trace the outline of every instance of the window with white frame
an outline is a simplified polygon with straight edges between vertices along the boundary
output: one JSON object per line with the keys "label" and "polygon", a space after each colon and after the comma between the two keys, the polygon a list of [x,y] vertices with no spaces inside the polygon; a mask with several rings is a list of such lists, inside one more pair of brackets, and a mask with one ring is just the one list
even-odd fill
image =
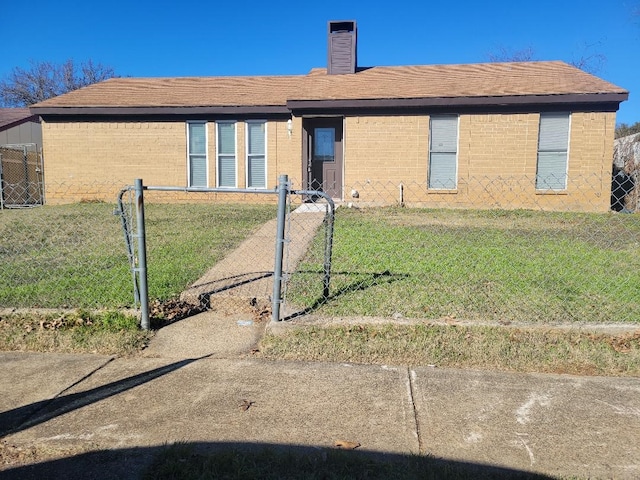
{"label": "window with white frame", "polygon": [[452,190],[457,188],[457,157],[458,135],[458,115],[435,115],[430,117],[430,139],[429,156],[428,189]]}
{"label": "window with white frame", "polygon": [[217,187],[224,187],[237,188],[236,151],[236,123],[232,121],[217,122],[217,138],[216,142],[217,146]]}
{"label": "window with white frame", "polygon": [[536,190],[562,190],[567,189],[568,156],[570,121],[570,113],[540,113],[540,117],[536,179]]}
{"label": "window with white frame", "polygon": [[266,188],[267,184],[266,141],[266,121],[248,121],[246,124],[246,176],[247,174],[246,184],[248,188]]}
{"label": "window with white frame", "polygon": [[207,137],[207,126],[206,122],[187,122],[188,168],[188,187],[208,187]]}

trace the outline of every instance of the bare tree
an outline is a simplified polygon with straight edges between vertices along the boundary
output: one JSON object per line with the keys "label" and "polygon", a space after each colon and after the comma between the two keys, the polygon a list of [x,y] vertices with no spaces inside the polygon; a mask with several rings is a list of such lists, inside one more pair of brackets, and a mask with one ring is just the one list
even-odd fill
{"label": "bare tree", "polygon": [[534,50],[531,46],[518,50],[514,50],[508,47],[500,46],[496,52],[492,52],[487,55],[490,62],[526,62],[535,60],[535,54]]}
{"label": "bare tree", "polygon": [[632,125],[629,125],[625,123],[621,123],[616,126],[615,131],[615,138],[619,138],[635,134],[640,133],[640,122],[637,122]]}
{"label": "bare tree", "polygon": [[49,62],[31,62],[31,67],[27,70],[16,66],[6,79],[0,80],[0,105],[8,107],[24,107],[116,76],[113,68],[89,60],[78,65],[70,59],[61,64],[56,64]]}
{"label": "bare tree", "polygon": [[[600,53],[589,51],[595,46],[600,44],[600,42],[593,44],[586,44],[582,47],[583,53],[579,58],[569,61],[568,63],[584,71],[592,74],[596,74],[602,70],[606,62],[606,56]],[[534,49],[530,46],[517,50],[502,46],[499,46],[495,52],[491,52],[487,56],[490,62],[526,62],[536,60]]]}
{"label": "bare tree", "polygon": [[569,62],[572,65],[584,71],[595,75],[602,71],[606,63],[607,59],[605,55],[597,52],[593,52],[593,47],[602,45],[600,41],[594,44],[585,44],[581,47],[583,51],[582,55],[580,57]]}

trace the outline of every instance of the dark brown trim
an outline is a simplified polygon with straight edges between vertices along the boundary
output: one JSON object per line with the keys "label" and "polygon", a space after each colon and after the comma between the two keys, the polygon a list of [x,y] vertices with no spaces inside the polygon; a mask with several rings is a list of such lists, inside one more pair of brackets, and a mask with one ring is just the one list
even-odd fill
{"label": "dark brown trim", "polygon": [[347,109],[349,108],[293,110],[292,113],[297,116],[308,117],[341,115],[349,117],[366,115],[371,116],[429,115],[450,113],[471,115],[492,114],[524,114],[546,112],[610,112],[615,113],[619,108],[618,102],[608,104],[564,104],[546,105],[540,104],[536,105],[474,106],[450,106],[387,108],[373,108]]}
{"label": "dark brown trim", "polygon": [[40,119],[38,115],[31,115],[31,116],[19,119],[6,124],[0,125],[0,131],[4,131],[28,122],[38,123],[39,124],[40,123]]}
{"label": "dark brown trim", "polygon": [[628,93],[604,93],[602,94],[535,95],[480,97],[444,97],[422,98],[394,99],[310,100],[287,100],[287,106],[292,110],[335,110],[358,109],[420,108],[439,107],[473,107],[477,106],[490,107],[520,105],[556,105],[561,104],[565,105],[584,104],[617,104],[628,99]]}
{"label": "dark brown trim", "polygon": [[183,115],[187,116],[202,115],[227,115],[231,116],[246,115],[290,114],[290,110],[285,106],[269,106],[222,106],[200,107],[87,107],[30,107],[32,113],[42,116],[53,115],[68,115],[81,116],[88,115],[95,116],[99,115],[110,116],[164,116]]}
{"label": "dark brown trim", "polygon": [[291,117],[290,113],[285,114],[271,115],[258,114],[254,115],[245,114],[241,115],[201,115],[158,115],[154,116],[148,115],[57,115],[46,115],[42,116],[43,120],[48,123],[83,122],[106,122],[127,123],[138,122],[136,123],[153,122],[159,123],[168,122],[206,121],[211,122],[226,120],[242,121],[253,120],[281,120],[285,121]]}

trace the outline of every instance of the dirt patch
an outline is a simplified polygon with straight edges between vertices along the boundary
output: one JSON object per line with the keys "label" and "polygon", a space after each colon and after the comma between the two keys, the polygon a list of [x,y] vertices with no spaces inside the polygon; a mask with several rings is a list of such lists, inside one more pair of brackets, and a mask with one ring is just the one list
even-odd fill
{"label": "dirt patch", "polygon": [[206,311],[206,307],[175,299],[171,299],[165,301],[153,300],[149,306],[149,314],[152,329],[157,329],[172,323]]}
{"label": "dirt patch", "polygon": [[256,298],[248,298],[226,295],[212,296],[208,304],[195,305],[195,304],[177,299],[165,301],[153,301],[149,308],[151,323],[152,328],[157,329],[175,322],[206,311],[211,311],[219,313],[224,316],[240,314],[245,314],[249,315],[257,322],[270,319],[271,315],[271,305],[268,300]]}
{"label": "dirt patch", "polygon": [[53,448],[43,444],[37,445],[19,446],[0,438],[0,471],[8,469],[61,458],[69,457],[90,451],[90,446],[79,446],[63,448]]}

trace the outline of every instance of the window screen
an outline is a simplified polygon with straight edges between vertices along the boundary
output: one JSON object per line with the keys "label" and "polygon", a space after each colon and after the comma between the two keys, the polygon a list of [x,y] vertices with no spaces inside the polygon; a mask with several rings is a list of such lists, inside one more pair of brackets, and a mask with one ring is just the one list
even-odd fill
{"label": "window screen", "polygon": [[189,174],[188,182],[190,187],[207,187],[207,177],[206,130],[206,123],[202,122],[195,123],[188,123],[188,152]]}
{"label": "window screen", "polygon": [[545,190],[561,190],[566,189],[567,183],[568,150],[570,115],[566,113],[542,113],[540,117],[536,182],[536,189]]}
{"label": "window screen", "polygon": [[247,186],[250,188],[266,188],[266,122],[248,122],[246,131],[247,133]]}
{"label": "window screen", "polygon": [[235,122],[219,122],[217,125],[217,153],[218,157],[217,164],[218,171],[217,180],[218,187],[226,187],[235,188],[237,184],[236,179],[236,145],[235,141],[236,133],[236,126]]}
{"label": "window screen", "polygon": [[428,187],[431,189],[455,189],[457,185],[457,155],[458,133],[458,115],[443,115],[441,116],[432,116],[430,122],[430,145],[429,164]]}

